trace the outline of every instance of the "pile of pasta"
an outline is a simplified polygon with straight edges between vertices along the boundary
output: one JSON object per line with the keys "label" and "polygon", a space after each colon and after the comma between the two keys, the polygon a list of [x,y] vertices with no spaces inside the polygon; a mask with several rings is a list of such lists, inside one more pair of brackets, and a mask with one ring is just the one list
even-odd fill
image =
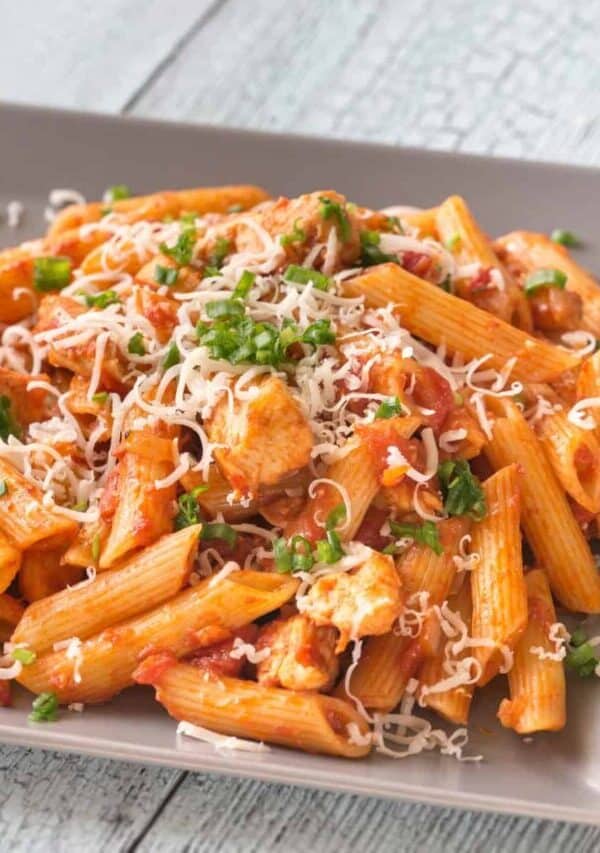
{"label": "pile of pasta", "polygon": [[565,662],[582,676],[596,672],[595,639],[567,631],[554,607],[580,614],[600,613],[600,579],[592,545],[600,530],[600,288],[565,249],[575,235],[514,232],[491,242],[459,196],[428,210],[404,207],[370,210],[328,190],[277,200],[252,185],[194,189],[134,197],[124,186],[112,188],[102,202],[69,204],[56,215],[45,236],[0,253],[0,622],[4,647],[0,676],[2,702],[9,705],[13,679],[35,694],[31,719],[40,723],[108,699],[135,684],[149,685],[182,732],[222,745],[251,749],[265,742],[354,758],[377,750],[397,758],[433,749],[462,758],[474,692],[499,676],[504,682],[499,721],[521,735],[565,726]]}

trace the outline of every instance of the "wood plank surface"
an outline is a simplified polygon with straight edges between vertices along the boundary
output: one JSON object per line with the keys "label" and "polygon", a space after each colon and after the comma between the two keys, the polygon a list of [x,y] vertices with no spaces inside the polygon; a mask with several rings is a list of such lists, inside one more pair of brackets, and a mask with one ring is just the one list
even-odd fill
{"label": "wood plank surface", "polygon": [[[8,100],[262,128],[394,142],[439,148],[600,164],[600,7],[593,3],[540,0],[523,4],[514,0],[336,0],[335,4],[309,0],[83,0],[0,0],[0,96]],[[387,801],[14,748],[0,748],[0,850],[15,853],[119,851],[297,851],[319,853],[496,851],[586,853],[600,849],[600,829]]]}

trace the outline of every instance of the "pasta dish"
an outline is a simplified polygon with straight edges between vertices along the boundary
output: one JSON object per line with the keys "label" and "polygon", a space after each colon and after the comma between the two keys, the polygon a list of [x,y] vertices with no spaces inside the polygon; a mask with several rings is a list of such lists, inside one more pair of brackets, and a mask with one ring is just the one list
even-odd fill
{"label": "pasta dish", "polygon": [[566,724],[566,677],[600,675],[600,640],[583,620],[600,611],[600,578],[595,550],[600,528],[600,288],[576,260],[576,235],[559,229],[550,236],[517,230],[493,241],[484,233],[463,199],[454,195],[429,210],[401,206],[371,211],[330,190],[275,200],[254,185],[191,189],[136,197],[117,185],[100,202],[67,204],[54,217],[46,235],[0,253],[0,628],[4,645],[0,673],[0,702],[9,706],[14,680],[34,694],[30,721],[45,724],[109,699],[135,684],[144,685],[179,724],[178,732],[224,747],[265,750],[268,743],[355,759],[376,751],[399,759],[430,749],[465,760],[478,760],[467,748],[469,711],[475,693],[496,678],[504,684],[498,722],[521,735],[561,729]]}

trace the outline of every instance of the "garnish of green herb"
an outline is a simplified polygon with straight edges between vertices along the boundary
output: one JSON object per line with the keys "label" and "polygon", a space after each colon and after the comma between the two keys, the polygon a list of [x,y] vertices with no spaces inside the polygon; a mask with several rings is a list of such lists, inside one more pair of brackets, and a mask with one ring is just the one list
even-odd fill
{"label": "garnish of green herb", "polygon": [[175,528],[177,530],[202,522],[203,518],[197,501],[197,497],[208,490],[208,484],[200,484],[189,492],[183,493],[177,499],[178,509],[174,522]]}
{"label": "garnish of green herb", "polygon": [[61,290],[69,284],[71,273],[71,258],[58,256],[56,257],[45,257],[35,258],[33,262],[34,270],[33,280],[35,289],[40,292],[48,292]]}
{"label": "garnish of green herb", "polygon": [[0,395],[0,438],[4,441],[8,440],[9,435],[19,436],[21,431],[19,426],[11,411],[12,404],[10,398],[5,395]]}
{"label": "garnish of green herb", "polygon": [[360,233],[361,249],[361,266],[366,267],[376,265],[388,262],[398,263],[398,258],[394,255],[383,252],[379,247],[381,236],[379,232],[375,231],[365,230]]}
{"label": "garnish of green herb", "polygon": [[382,401],[375,412],[375,419],[389,419],[393,417],[403,415],[404,411],[402,404],[397,396],[394,396]]}
{"label": "garnish of green herb", "polygon": [[405,233],[402,225],[400,219],[396,216],[388,216],[386,220],[387,226],[390,231],[403,235]]}
{"label": "garnish of green herb", "polygon": [[180,221],[183,225],[187,226],[191,226],[195,225],[195,221],[199,214],[195,211],[188,211],[181,214],[180,217]]}
{"label": "garnish of green herb", "polygon": [[320,214],[323,220],[335,219],[339,236],[340,236],[343,242],[347,241],[350,237],[351,233],[351,226],[346,211],[342,205],[327,197],[320,197]]}
{"label": "garnish of green herb", "polygon": [[181,359],[180,352],[177,344],[173,342],[170,346],[163,362],[163,368],[166,370],[175,365],[179,364]]}
{"label": "garnish of green herb", "polygon": [[231,244],[229,240],[225,238],[219,237],[216,241],[212,252],[209,258],[209,266],[214,267],[219,270],[220,270],[223,265],[225,259],[231,250]]}
{"label": "garnish of green herb", "polygon": [[273,555],[276,569],[280,573],[290,573],[292,570],[292,556],[285,539],[280,537],[273,542]]}
{"label": "garnish of green herb", "polygon": [[204,523],[202,528],[201,537],[204,540],[212,540],[217,539],[225,541],[230,548],[235,547],[237,540],[237,532],[228,524],[220,522],[215,522],[211,523]]}
{"label": "garnish of green herb", "polygon": [[131,197],[131,190],[126,184],[119,184],[108,188],[103,195],[103,201],[108,204],[111,204],[117,201],[123,200]]}
{"label": "garnish of green herb", "polygon": [[163,242],[159,246],[161,252],[174,260],[180,266],[188,265],[191,261],[196,240],[196,231],[194,227],[190,226],[186,226],[182,230],[176,242],[172,247]]}
{"label": "garnish of green herb", "polygon": [[551,240],[556,243],[571,248],[575,248],[581,246],[581,242],[577,235],[568,230],[562,229],[554,229],[551,234]]}
{"label": "garnish of green herb", "polygon": [[285,281],[306,285],[312,283],[316,290],[328,291],[331,286],[332,282],[330,278],[324,274],[310,268],[292,264],[287,267],[283,275]]}
{"label": "garnish of green herb", "polygon": [[84,294],[84,297],[87,307],[93,308],[104,309],[111,305],[120,303],[120,298],[114,290],[107,290],[100,293],[92,295],[90,294]]}
{"label": "garnish of green herb", "polygon": [[250,292],[254,284],[256,278],[256,274],[247,270],[244,270],[233,292],[233,297],[242,300],[246,298]]}
{"label": "garnish of green herb", "polygon": [[154,271],[154,278],[157,283],[163,285],[172,286],[178,281],[179,271],[176,267],[168,267],[156,263]]}
{"label": "garnish of green herb", "polygon": [[36,652],[25,648],[17,648],[12,651],[11,655],[14,660],[19,662],[23,665],[26,666],[33,664],[37,658]]}
{"label": "garnish of green herb", "polygon": [[331,328],[331,321],[328,319],[319,319],[307,327],[301,338],[301,342],[315,346],[333,344],[335,343],[335,334]]}
{"label": "garnish of green herb", "polygon": [[444,243],[446,249],[451,252],[458,248],[461,241],[461,237],[460,233],[456,232],[448,237]]}
{"label": "garnish of green herb", "polygon": [[91,555],[94,562],[97,563],[99,559],[100,555],[101,548],[100,535],[96,534],[93,539],[91,545]]}
{"label": "garnish of green herb", "polygon": [[564,289],[567,282],[567,276],[563,271],[553,268],[543,268],[537,270],[528,276],[524,283],[524,291],[527,297],[536,293],[539,289],[547,287],[552,287],[560,289]]}
{"label": "garnish of green herb", "polygon": [[29,715],[28,719],[33,722],[52,722],[57,719],[59,706],[58,699],[55,693],[51,692],[45,692],[40,694],[33,700],[31,713]]}
{"label": "garnish of green herb", "polygon": [[205,306],[205,310],[207,315],[210,319],[217,320],[240,318],[245,315],[245,306],[240,300],[234,299],[224,299],[208,302]]}
{"label": "garnish of green herb", "polygon": [[422,525],[400,523],[390,519],[390,529],[393,535],[398,539],[405,538],[409,538],[420,544],[426,545],[438,555],[443,554],[443,548],[439,539],[439,534],[438,529],[435,523],[431,521],[424,521]]}
{"label": "garnish of green herb", "polygon": [[340,503],[333,508],[328,515],[326,521],[326,530],[334,530],[346,521],[347,515],[346,507],[344,503]]}
{"label": "garnish of green herb", "polygon": [[342,558],[345,553],[341,545],[340,537],[334,529],[328,529],[326,532],[326,538],[316,542],[316,553],[318,561],[330,564],[336,562]]}
{"label": "garnish of green herb", "polygon": [[580,625],[572,634],[569,642],[567,654],[565,658],[565,662],[568,668],[573,669],[581,677],[588,677],[595,673],[596,668],[600,663],[593,646],[589,643],[588,637]]}
{"label": "garnish of green herb", "polygon": [[296,219],[293,224],[293,229],[291,233],[285,234],[280,237],[280,242],[281,246],[288,246],[293,243],[304,243],[307,237],[306,232],[299,224],[300,220]]}
{"label": "garnish of green herb", "polygon": [[444,511],[451,516],[469,515],[475,520],[480,520],[486,515],[487,509],[484,494],[478,480],[472,473],[467,461],[459,459],[444,461],[438,468],[438,476],[444,501]]}
{"label": "garnish of green herb", "polygon": [[95,393],[92,397],[92,401],[97,404],[101,405],[105,404],[108,398],[108,392],[104,391]]}
{"label": "garnish of green herb", "polygon": [[130,339],[128,343],[128,351],[129,353],[141,356],[145,355],[146,351],[143,336],[141,332],[136,332]]}

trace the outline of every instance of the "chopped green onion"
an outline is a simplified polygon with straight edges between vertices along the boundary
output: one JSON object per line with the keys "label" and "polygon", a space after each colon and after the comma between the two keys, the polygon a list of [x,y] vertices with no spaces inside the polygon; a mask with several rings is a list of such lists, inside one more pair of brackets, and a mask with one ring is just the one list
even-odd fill
{"label": "chopped green onion", "polygon": [[170,257],[180,266],[188,265],[191,261],[196,240],[196,229],[188,226],[183,229],[174,245],[170,247],[163,242],[159,247],[161,252]]}
{"label": "chopped green onion", "polygon": [[0,480],[0,497],[3,497],[8,494],[8,486],[6,480],[2,479],[4,480]]}
{"label": "chopped green onion", "polygon": [[33,262],[34,268],[34,286],[37,291],[42,292],[48,292],[60,290],[68,285],[71,277],[71,261],[69,257],[45,257],[35,258]]}
{"label": "chopped green onion", "polygon": [[84,294],[84,296],[87,307],[93,308],[104,309],[111,305],[120,303],[120,298],[114,290],[107,290],[100,293],[92,295],[90,294]]}
{"label": "chopped green onion", "polygon": [[231,244],[229,240],[220,236],[216,241],[213,251],[209,259],[209,265],[216,268],[218,271],[222,267],[224,260],[231,250]]}
{"label": "chopped green onion", "polygon": [[256,274],[247,270],[244,270],[233,292],[234,298],[245,299],[250,292],[254,284],[256,278]]}
{"label": "chopped green onion", "polygon": [[326,531],[326,539],[320,540],[316,543],[316,552],[318,561],[330,564],[339,561],[344,555],[344,551],[341,545],[340,539],[335,530],[330,529]]}
{"label": "chopped green onion", "polygon": [[108,392],[104,391],[95,393],[92,397],[93,402],[101,405],[105,404],[108,398]]}
{"label": "chopped green onion", "polygon": [[310,268],[292,264],[288,266],[283,275],[283,280],[305,285],[311,283],[317,290],[328,291],[332,283],[331,279],[324,274]]}
{"label": "chopped green onion", "polygon": [[230,319],[236,317],[242,317],[245,313],[245,308],[241,301],[234,299],[225,299],[208,302],[204,308],[208,317],[215,320]]}
{"label": "chopped green onion", "polygon": [[131,190],[126,184],[119,184],[108,188],[104,193],[103,197],[103,201],[109,204],[131,197]]}
{"label": "chopped green onion", "polygon": [[292,556],[285,539],[280,537],[275,540],[273,544],[273,555],[276,569],[280,573],[290,573],[292,570]]}
{"label": "chopped green onion", "polygon": [[478,480],[471,472],[468,462],[462,459],[444,461],[438,468],[438,475],[444,500],[444,511],[451,516],[468,515],[475,520],[480,520],[485,516],[487,511],[485,497]]}
{"label": "chopped green onion", "polygon": [[403,415],[403,408],[402,404],[397,396],[395,396],[382,401],[375,412],[375,419],[389,419],[393,417]]}
{"label": "chopped green onion", "polygon": [[383,252],[379,247],[381,237],[380,233],[375,231],[365,230],[360,233],[361,249],[361,266],[366,267],[389,262],[398,263],[397,256]]}
{"label": "chopped green onion", "polygon": [[575,670],[580,677],[588,677],[595,673],[596,669],[600,664],[600,660],[597,655],[594,646],[589,642],[586,634],[582,627],[578,626],[572,634],[569,641],[568,651],[565,658],[565,662],[568,668]]}
{"label": "chopped green onion", "polygon": [[402,225],[400,219],[396,216],[388,216],[386,220],[386,224],[390,231],[398,233],[402,235],[405,233]]}
{"label": "chopped green onion", "polygon": [[187,211],[189,212],[182,213],[179,218],[181,223],[186,226],[194,226],[196,218],[200,215],[195,211]]}
{"label": "chopped green onion", "polygon": [[91,553],[93,561],[97,563],[99,559],[101,547],[100,536],[99,534],[96,534],[93,539],[91,545]]}
{"label": "chopped green onion", "polygon": [[300,220],[296,219],[293,224],[293,229],[291,233],[282,235],[280,238],[280,244],[285,247],[293,243],[304,243],[307,237],[305,230],[300,227],[299,224]]}
{"label": "chopped green onion", "polygon": [[203,524],[201,536],[203,540],[219,539],[225,541],[230,548],[232,548],[236,545],[238,533],[228,524],[220,522],[215,522],[213,523],[207,523]]}
{"label": "chopped green onion", "polygon": [[451,252],[455,250],[459,245],[461,241],[461,237],[460,233],[456,232],[445,240],[444,245],[447,250]]}
{"label": "chopped green onion", "polygon": [[312,554],[312,549],[311,544],[304,536],[298,535],[294,535],[290,541],[289,548],[291,555],[292,571],[310,571],[314,564],[314,558]]}
{"label": "chopped green onion", "polygon": [[551,236],[551,240],[556,243],[571,248],[575,248],[580,246],[581,242],[577,235],[568,230],[560,229],[553,229]]}
{"label": "chopped green onion", "polygon": [[326,519],[326,530],[335,530],[338,526],[346,521],[347,515],[346,507],[344,503],[340,503],[331,510]]}
{"label": "chopped green onion", "polygon": [[307,327],[302,336],[302,342],[316,347],[320,345],[334,344],[336,339],[335,334],[331,328],[331,321],[328,319],[320,319]]}
{"label": "chopped green onion", "polygon": [[570,645],[577,647],[584,644],[587,640],[587,636],[585,632],[581,626],[578,626],[575,630],[571,635],[569,641]]}
{"label": "chopped green onion", "polygon": [[399,539],[404,538],[409,538],[420,544],[426,545],[438,555],[443,554],[443,548],[439,539],[439,534],[438,529],[435,523],[431,521],[425,521],[422,525],[401,523],[390,520],[390,529],[393,535]]}
{"label": "chopped green onion", "polygon": [[199,486],[189,492],[184,493],[179,496],[177,501],[178,507],[178,511],[175,517],[174,524],[176,531],[192,525],[197,524],[203,521],[200,508],[197,501],[197,496],[207,489],[208,487]]}
{"label": "chopped green onion", "polygon": [[181,359],[180,352],[177,344],[173,342],[170,346],[163,362],[163,368],[166,370],[175,365],[179,364]]}
{"label": "chopped green onion", "polygon": [[10,398],[5,395],[0,395],[0,438],[4,441],[8,440],[9,435],[19,436],[21,431],[20,428],[11,411],[12,404]]}
{"label": "chopped green onion", "polygon": [[346,212],[341,204],[327,197],[320,197],[320,215],[325,220],[332,218],[336,219],[338,232],[341,238],[344,242],[350,238],[351,234],[351,227],[349,219]]}
{"label": "chopped green onion", "polygon": [[236,213],[242,212],[244,210],[244,206],[240,203],[237,203],[230,205],[227,210],[227,213],[231,214]]}
{"label": "chopped green onion", "polygon": [[544,268],[537,270],[527,277],[524,283],[524,291],[527,296],[534,294],[540,289],[546,287],[552,287],[560,289],[564,289],[567,282],[567,276],[563,271],[553,268]]}
{"label": "chopped green onion", "polygon": [[30,665],[35,662],[37,656],[35,652],[31,650],[24,648],[17,648],[12,651],[11,655],[14,660],[17,661],[26,666]]}
{"label": "chopped green onion", "polygon": [[128,351],[129,353],[141,356],[145,355],[146,351],[143,336],[141,332],[136,332],[130,339],[128,343]]}
{"label": "chopped green onion", "polygon": [[154,271],[154,278],[156,282],[162,285],[172,286],[177,282],[179,274],[179,269],[175,267],[168,267],[156,263]]}
{"label": "chopped green onion", "polygon": [[51,692],[45,692],[40,694],[33,700],[32,709],[28,719],[33,722],[51,722],[56,720],[59,706],[58,699],[55,693]]}

